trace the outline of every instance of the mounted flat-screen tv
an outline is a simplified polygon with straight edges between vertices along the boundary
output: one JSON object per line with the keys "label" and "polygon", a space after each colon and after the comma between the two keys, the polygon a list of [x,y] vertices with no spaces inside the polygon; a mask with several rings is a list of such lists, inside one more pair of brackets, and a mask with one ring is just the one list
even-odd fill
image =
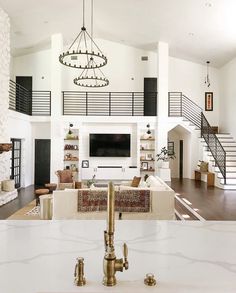
{"label": "mounted flat-screen tv", "polygon": [[130,157],[130,134],[99,134],[95,133],[97,134],[90,134],[90,141],[89,145],[90,149],[90,157]]}

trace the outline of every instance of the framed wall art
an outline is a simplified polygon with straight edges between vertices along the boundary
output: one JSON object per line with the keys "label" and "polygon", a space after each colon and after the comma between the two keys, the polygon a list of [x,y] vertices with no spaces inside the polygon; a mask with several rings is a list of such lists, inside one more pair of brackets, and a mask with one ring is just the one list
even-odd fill
{"label": "framed wall art", "polygon": [[205,111],[213,111],[213,92],[205,92]]}
{"label": "framed wall art", "polygon": [[142,162],[141,167],[142,170],[148,170],[148,162]]}
{"label": "framed wall art", "polygon": [[87,160],[83,160],[82,163],[82,168],[89,168],[89,161]]}

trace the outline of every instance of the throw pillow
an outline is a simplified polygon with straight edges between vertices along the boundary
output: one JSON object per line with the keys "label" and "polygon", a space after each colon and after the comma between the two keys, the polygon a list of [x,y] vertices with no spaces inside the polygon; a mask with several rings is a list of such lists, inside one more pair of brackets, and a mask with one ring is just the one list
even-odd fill
{"label": "throw pillow", "polygon": [[132,187],[138,187],[141,179],[141,177],[136,177],[135,175],[132,181],[131,186]]}
{"label": "throw pillow", "polygon": [[208,162],[206,162],[202,161],[200,165],[200,171],[203,172],[208,172]]}
{"label": "throw pillow", "polygon": [[6,180],[2,181],[2,191],[9,192],[14,191],[15,189],[15,184],[14,180]]}

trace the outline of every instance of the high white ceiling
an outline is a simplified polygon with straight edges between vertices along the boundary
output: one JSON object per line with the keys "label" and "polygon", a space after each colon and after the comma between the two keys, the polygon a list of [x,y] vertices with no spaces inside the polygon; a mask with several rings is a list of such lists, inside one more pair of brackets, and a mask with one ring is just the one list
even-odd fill
{"label": "high white ceiling", "polygon": [[[94,34],[96,38],[102,38],[134,46],[143,49],[154,50],[158,41],[168,42],[170,46],[170,55],[200,63],[210,60],[212,66],[219,67],[236,56],[236,0],[94,0]],[[49,45],[51,34],[61,32],[67,41],[72,41],[80,30],[82,23],[82,0],[0,0],[0,5],[9,15],[11,19],[12,31],[11,41],[13,54],[18,55],[36,51]],[[89,28],[90,0],[86,0],[86,27]]]}

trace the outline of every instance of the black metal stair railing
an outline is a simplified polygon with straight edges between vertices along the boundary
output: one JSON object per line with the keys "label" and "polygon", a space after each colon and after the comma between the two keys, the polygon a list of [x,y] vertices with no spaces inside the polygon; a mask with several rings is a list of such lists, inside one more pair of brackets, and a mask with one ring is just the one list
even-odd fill
{"label": "black metal stair railing", "polygon": [[[145,116],[145,112],[144,95],[147,93],[141,92],[91,92],[69,91],[62,91],[63,99],[63,115],[95,116]],[[154,105],[156,101],[157,96],[157,92],[149,92],[148,95],[148,102]]]}
{"label": "black metal stair railing", "polygon": [[11,80],[10,79],[9,88],[9,109],[12,110],[25,114],[32,116],[50,116],[51,114],[51,91],[30,91],[18,84]]}
{"label": "black metal stair railing", "polygon": [[202,108],[192,101],[187,97],[180,92],[169,92],[168,99],[168,113],[169,117],[183,117],[200,129],[201,129],[201,118]]}
{"label": "black metal stair railing", "polygon": [[223,147],[218,138],[215,134],[212,128],[203,113],[201,113],[201,137],[203,137],[215,161],[215,163],[218,167],[223,177],[224,181],[225,185],[226,183],[226,152]]}
{"label": "black metal stair railing", "polygon": [[180,92],[169,92],[168,101],[168,117],[183,117],[189,121],[201,130],[201,137],[203,137],[215,161],[216,166],[218,167],[222,175],[224,180],[224,184],[226,184],[226,152],[220,142],[218,138],[215,134],[212,128],[204,115],[202,108],[192,101],[187,97]]}

